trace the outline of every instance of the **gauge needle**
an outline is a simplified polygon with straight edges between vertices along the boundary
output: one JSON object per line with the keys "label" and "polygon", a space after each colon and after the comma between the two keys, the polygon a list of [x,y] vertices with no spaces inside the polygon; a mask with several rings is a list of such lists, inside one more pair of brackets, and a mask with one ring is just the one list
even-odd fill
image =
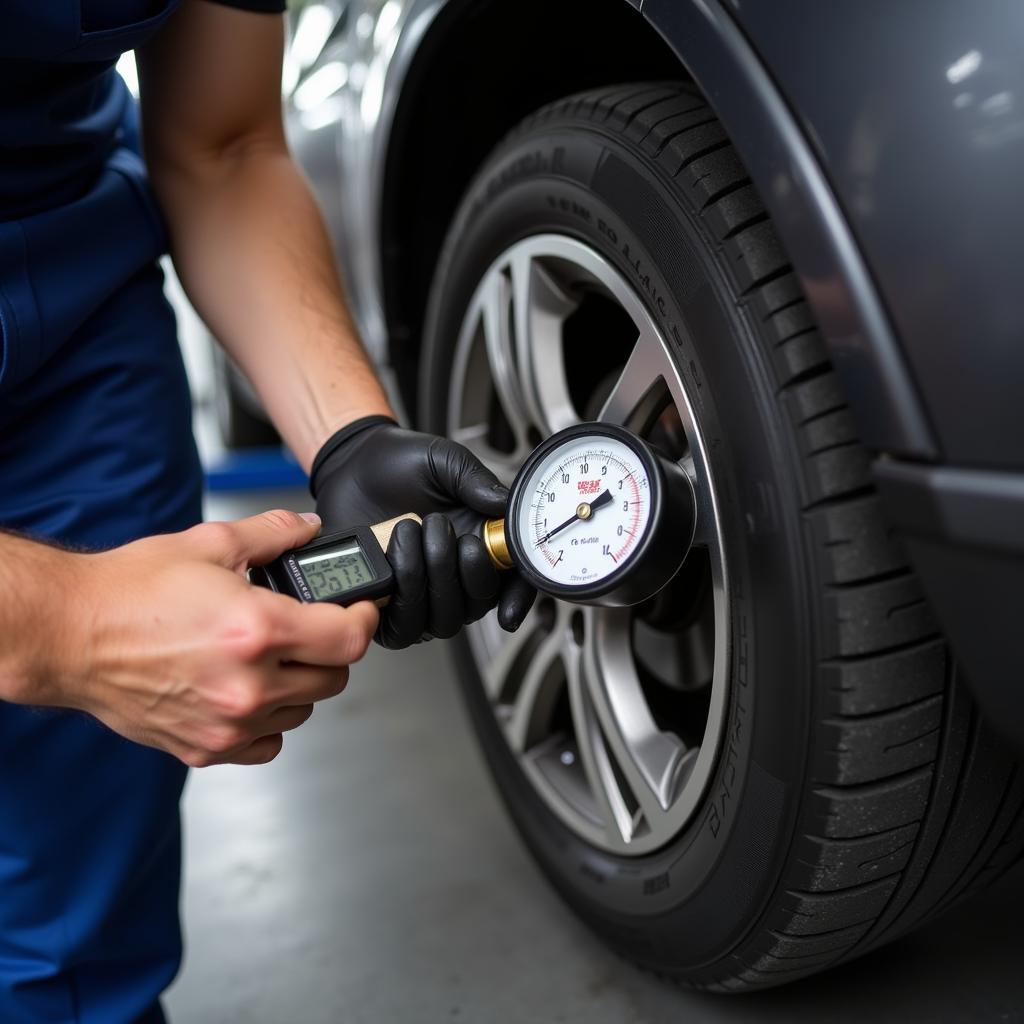
{"label": "gauge needle", "polygon": [[551,530],[535,542],[535,547],[545,543],[560,532],[577,521],[589,519],[595,510],[611,502],[612,498],[611,492],[607,488],[591,503],[582,503],[578,506],[575,514],[571,517]]}

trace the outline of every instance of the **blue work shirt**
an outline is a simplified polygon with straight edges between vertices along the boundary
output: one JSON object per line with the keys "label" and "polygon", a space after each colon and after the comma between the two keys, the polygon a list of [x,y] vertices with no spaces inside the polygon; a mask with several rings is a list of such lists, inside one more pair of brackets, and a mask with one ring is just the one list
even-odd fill
{"label": "blue work shirt", "polygon": [[[113,66],[121,53],[143,45],[173,12],[177,0],[1,0],[0,5],[0,526],[90,549],[120,544],[144,535],[186,528],[201,519],[201,473],[191,432],[190,400],[172,313],[163,295],[158,259],[165,248],[165,231],[138,151],[135,104]],[[158,997],[177,972],[181,954],[179,919],[180,834],[178,803],[186,769],[170,755],[123,739],[86,714],[0,703],[0,1022],[45,1021],[91,1024],[163,1020]],[[145,594],[146,580],[125,580],[123,600]],[[55,589],[54,603],[76,599]]]}

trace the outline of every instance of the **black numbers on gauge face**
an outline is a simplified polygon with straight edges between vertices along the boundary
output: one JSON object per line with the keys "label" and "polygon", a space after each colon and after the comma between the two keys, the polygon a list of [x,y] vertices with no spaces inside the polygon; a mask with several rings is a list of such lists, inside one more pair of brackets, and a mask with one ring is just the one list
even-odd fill
{"label": "black numbers on gauge face", "polygon": [[[622,442],[597,438],[570,442],[538,463],[525,483],[531,498],[516,511],[525,558],[538,573],[552,583],[571,588],[591,584],[618,570],[634,549],[636,539],[645,530],[648,512],[643,492],[648,486],[642,460]],[[554,529],[558,531],[557,539],[547,535]],[[552,545],[562,540],[562,548]]]}

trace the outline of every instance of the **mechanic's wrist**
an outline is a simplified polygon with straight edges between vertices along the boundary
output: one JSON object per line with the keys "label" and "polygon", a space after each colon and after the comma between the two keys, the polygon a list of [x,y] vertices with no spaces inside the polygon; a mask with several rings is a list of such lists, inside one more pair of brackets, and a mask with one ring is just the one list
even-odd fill
{"label": "mechanic's wrist", "polygon": [[393,414],[374,413],[350,421],[331,434],[322,445],[313,460],[309,475],[311,492],[314,498],[318,497],[319,483],[319,476],[330,458],[353,438],[371,429],[382,426],[397,426],[397,421]]}
{"label": "mechanic's wrist", "polygon": [[368,400],[357,405],[350,405],[336,415],[318,417],[316,429],[312,434],[310,446],[296,453],[305,469],[310,472],[315,455],[339,432],[350,425],[372,416],[384,416],[396,422],[399,418],[388,401],[370,396]]}
{"label": "mechanic's wrist", "polygon": [[77,696],[91,644],[91,629],[86,620],[92,615],[93,603],[87,594],[88,556],[71,552],[46,544],[26,541],[17,552],[17,565],[9,565],[4,581],[4,590],[15,597],[18,607],[14,620],[6,623],[15,642],[7,645],[7,656],[0,658],[0,698],[14,703],[44,706],[79,707]]}

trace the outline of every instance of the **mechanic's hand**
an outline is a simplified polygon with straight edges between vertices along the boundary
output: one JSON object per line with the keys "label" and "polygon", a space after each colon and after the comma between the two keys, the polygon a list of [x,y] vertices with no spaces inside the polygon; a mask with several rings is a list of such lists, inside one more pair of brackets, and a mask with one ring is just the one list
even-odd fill
{"label": "mechanic's hand", "polygon": [[180,533],[147,538],[99,554],[81,555],[76,603],[80,617],[69,638],[68,664],[61,666],[65,699],[52,701],[85,710],[131,740],[167,751],[193,767],[222,763],[255,764],[271,761],[282,748],[282,734],[310,718],[314,702],[339,694],[347,684],[348,665],[362,658],[378,624],[377,608],[363,601],[346,609],[331,603],[305,604],[248,583],[244,575],[248,565],[265,563],[289,549],[312,541],[319,526],[289,511],[277,510],[234,522],[207,523]]}
{"label": "mechanic's hand", "polygon": [[411,520],[397,524],[386,552],[395,574],[396,592],[382,614],[376,640],[385,647],[402,648],[428,636],[449,637],[497,604],[500,625],[511,632],[521,624],[531,606],[536,593],[518,573],[495,571],[479,534],[484,519],[504,515],[508,492],[468,449],[443,437],[402,429],[385,416],[371,416],[359,420],[334,434],[317,455],[311,473],[311,488],[327,532],[356,525],[374,524],[411,511],[424,517],[422,528]]}

